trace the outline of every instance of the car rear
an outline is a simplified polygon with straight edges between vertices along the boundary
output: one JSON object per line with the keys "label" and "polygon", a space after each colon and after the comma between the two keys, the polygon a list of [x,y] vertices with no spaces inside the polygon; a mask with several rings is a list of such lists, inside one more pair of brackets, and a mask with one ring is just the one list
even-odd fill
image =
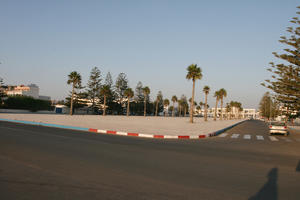
{"label": "car rear", "polygon": [[281,122],[271,122],[269,125],[269,131],[270,135],[275,134],[284,134],[286,137],[288,134],[288,132],[286,124]]}

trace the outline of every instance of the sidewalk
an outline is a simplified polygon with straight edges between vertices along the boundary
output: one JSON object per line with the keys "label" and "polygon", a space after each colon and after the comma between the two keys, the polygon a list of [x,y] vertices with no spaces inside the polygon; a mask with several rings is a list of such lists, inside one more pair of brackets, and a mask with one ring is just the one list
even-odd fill
{"label": "sidewalk", "polygon": [[189,118],[179,117],[154,117],[132,116],[128,117],[124,116],[105,116],[105,117],[97,115],[77,115],[69,116],[71,115],[39,114],[7,114],[1,113],[0,116],[1,119],[7,119],[29,121],[62,125],[80,127],[94,129],[107,130],[125,132],[145,134],[160,135],[166,135],[175,136],[182,135],[197,136],[212,133],[233,125],[240,122],[245,120],[227,120],[219,121],[221,120],[214,121],[211,119],[205,123],[203,118],[194,118],[194,124],[189,123]]}

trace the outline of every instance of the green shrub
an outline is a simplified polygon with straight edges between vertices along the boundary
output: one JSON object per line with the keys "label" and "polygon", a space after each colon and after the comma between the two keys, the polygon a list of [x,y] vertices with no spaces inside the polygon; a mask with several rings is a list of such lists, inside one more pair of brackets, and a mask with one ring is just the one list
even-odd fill
{"label": "green shrub", "polygon": [[22,109],[29,110],[33,112],[35,112],[39,110],[52,110],[51,101],[36,99],[33,98],[28,96],[23,96],[17,95],[15,96],[9,96],[5,101],[4,99],[4,103],[3,107],[7,109]]}

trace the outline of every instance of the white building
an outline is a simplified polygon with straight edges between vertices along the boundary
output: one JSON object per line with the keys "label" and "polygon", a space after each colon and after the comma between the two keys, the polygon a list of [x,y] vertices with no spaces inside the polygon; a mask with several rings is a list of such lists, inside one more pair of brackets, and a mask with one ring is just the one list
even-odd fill
{"label": "white building", "polygon": [[23,85],[15,86],[7,86],[5,93],[9,96],[20,95],[24,96],[28,96],[32,97],[36,99],[46,100],[50,100],[52,99],[48,96],[40,96],[39,93],[39,88],[38,86],[34,84],[31,84],[27,86]]}

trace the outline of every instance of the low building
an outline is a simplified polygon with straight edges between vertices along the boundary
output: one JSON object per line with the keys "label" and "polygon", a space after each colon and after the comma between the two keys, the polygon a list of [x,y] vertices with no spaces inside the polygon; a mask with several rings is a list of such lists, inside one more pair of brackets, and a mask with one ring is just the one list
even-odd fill
{"label": "low building", "polygon": [[36,99],[46,100],[50,100],[52,99],[48,96],[40,96],[39,93],[39,88],[38,86],[34,84],[32,84],[25,86],[26,85],[12,86],[6,86],[4,89],[4,93],[8,96],[20,95],[23,96],[28,96],[32,97]]}

